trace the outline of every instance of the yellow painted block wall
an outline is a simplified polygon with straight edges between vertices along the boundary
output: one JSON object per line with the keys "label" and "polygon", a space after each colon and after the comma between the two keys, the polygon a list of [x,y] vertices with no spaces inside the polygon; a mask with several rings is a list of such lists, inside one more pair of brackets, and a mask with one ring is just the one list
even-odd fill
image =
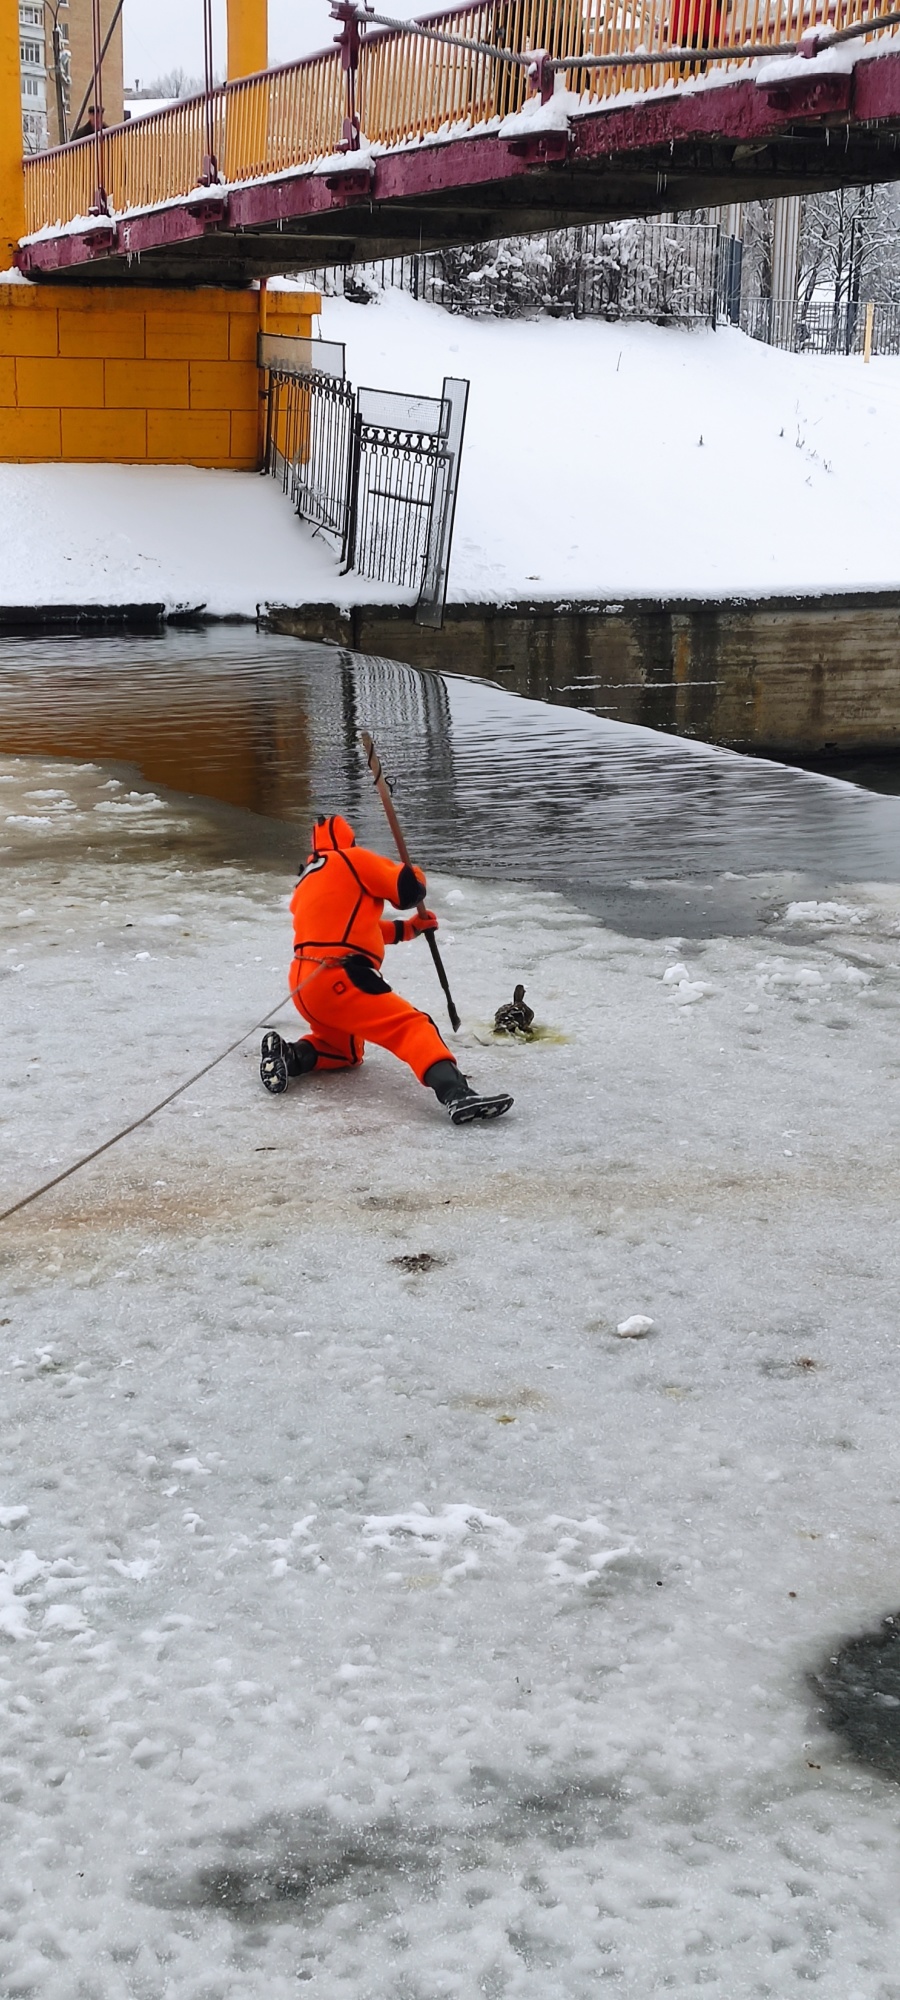
{"label": "yellow painted block wall", "polygon": [[[0,462],[36,461],[181,463],[233,470],[256,470],[260,463],[262,379],[255,363],[261,294],[251,291],[143,291],[0,284]],[[270,291],[265,295],[266,330],[279,335],[308,336],[322,300],[314,293]]]}

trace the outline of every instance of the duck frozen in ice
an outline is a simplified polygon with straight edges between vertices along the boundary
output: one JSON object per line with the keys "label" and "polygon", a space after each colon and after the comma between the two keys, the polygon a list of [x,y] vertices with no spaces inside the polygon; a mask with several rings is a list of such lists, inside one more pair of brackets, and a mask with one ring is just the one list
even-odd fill
{"label": "duck frozen in ice", "polygon": [[520,983],[515,987],[512,1001],[504,1003],[495,1011],[494,1028],[495,1033],[530,1035],[534,1018],[533,1010],[524,1003],[525,987]]}

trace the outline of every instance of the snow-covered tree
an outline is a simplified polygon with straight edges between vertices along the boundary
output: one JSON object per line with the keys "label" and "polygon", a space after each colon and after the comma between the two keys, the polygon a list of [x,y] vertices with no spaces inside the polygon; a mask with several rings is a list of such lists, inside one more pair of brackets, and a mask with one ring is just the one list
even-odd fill
{"label": "snow-covered tree", "polygon": [[[892,183],[809,195],[802,198],[798,301],[803,309],[820,300],[837,308],[873,300],[877,303],[900,301],[900,188]],[[768,296],[771,288],[772,201],[745,205],[743,216],[743,294],[747,301]]]}
{"label": "snow-covered tree", "polygon": [[799,295],[804,304],[821,297],[838,306],[865,301],[892,302],[900,298],[900,191],[892,183],[815,195],[804,198],[800,250],[801,265]]}

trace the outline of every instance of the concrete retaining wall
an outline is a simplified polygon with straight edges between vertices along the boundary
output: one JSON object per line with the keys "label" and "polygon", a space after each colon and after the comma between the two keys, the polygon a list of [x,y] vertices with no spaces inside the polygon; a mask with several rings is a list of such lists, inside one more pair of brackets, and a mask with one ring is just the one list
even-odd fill
{"label": "concrete retaining wall", "polygon": [[486,677],[522,695],[561,701],[615,718],[749,751],[796,756],[900,748],[900,590],[889,592],[743,602],[653,601],[449,605],[440,633],[418,626],[411,607],[362,605],[343,612],[335,606],[269,607],[268,622],[277,630],[431,668]]}

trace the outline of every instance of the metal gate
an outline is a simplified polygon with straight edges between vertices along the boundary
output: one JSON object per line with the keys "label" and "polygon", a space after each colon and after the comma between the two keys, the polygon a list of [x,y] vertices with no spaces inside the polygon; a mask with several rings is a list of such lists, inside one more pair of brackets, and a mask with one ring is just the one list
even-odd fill
{"label": "metal gate", "polygon": [[261,335],[258,360],[267,377],[266,470],[280,479],[299,515],[337,540],[343,569],[417,592],[418,622],[438,626],[442,623],[469,383],[453,378],[445,378],[442,395],[431,399],[363,388],[356,395],[344,375],[344,350],[341,344]]}
{"label": "metal gate", "polygon": [[343,551],[346,544],[350,511],[349,474],[353,431],[354,393],[345,376],[345,351],[342,344],[299,338],[261,335],[258,360],[268,377],[265,469],[281,481],[299,515],[337,538]]}

